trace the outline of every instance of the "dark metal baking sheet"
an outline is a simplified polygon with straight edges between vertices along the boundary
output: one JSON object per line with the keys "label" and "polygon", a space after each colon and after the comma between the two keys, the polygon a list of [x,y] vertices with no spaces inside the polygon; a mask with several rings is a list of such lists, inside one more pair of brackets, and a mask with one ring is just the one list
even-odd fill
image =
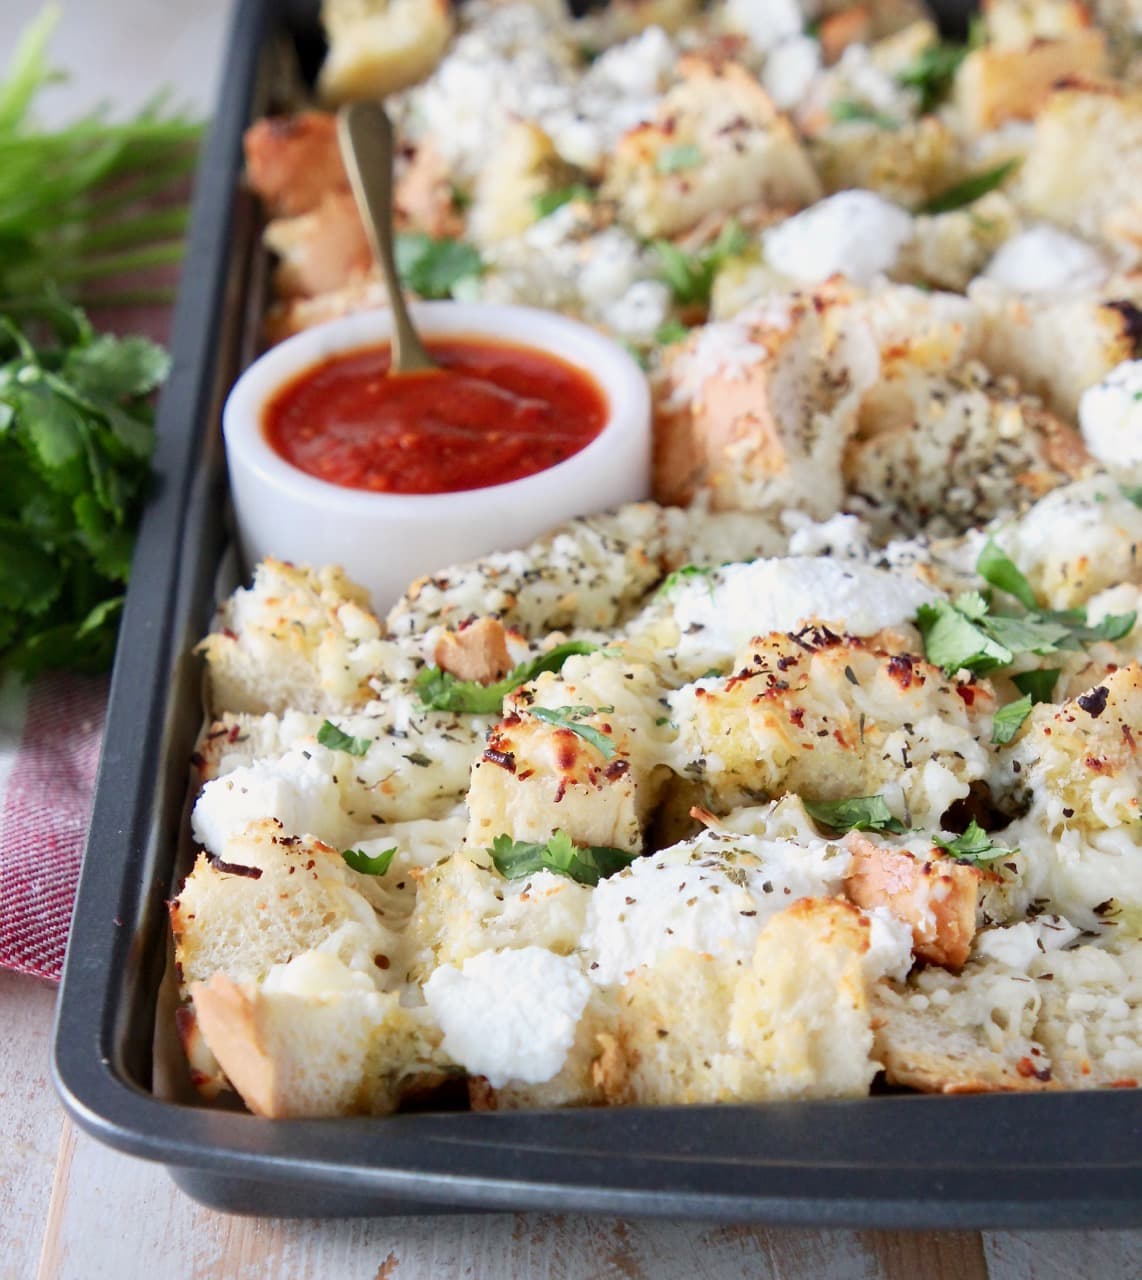
{"label": "dark metal baking sheet", "polygon": [[199,175],[189,253],[174,325],[172,376],[160,402],[156,495],[144,515],[114,675],[99,782],[57,1016],[54,1070],[64,1105],[82,1127],[114,1148],[168,1165],[177,1183],[206,1205],[242,1213],[330,1216],[471,1208],[531,1208],[840,1226],[927,1227],[1127,1226],[1142,1223],[1142,1094],[1137,1092],[971,1097],[886,1096],[856,1101],[692,1108],[591,1110],[505,1114],[445,1113],[315,1121],[273,1121],[160,1099],[153,1090],[156,1001],[168,953],[165,901],[176,876],[190,750],[201,719],[200,670],[191,650],[210,620],[215,577],[227,540],[227,498],[217,421],[220,398],[249,353],[248,337],[262,301],[256,278],[258,213],[239,183],[242,129],[269,101],[276,43],[287,37],[312,63],[315,4],[239,0],[216,119]]}

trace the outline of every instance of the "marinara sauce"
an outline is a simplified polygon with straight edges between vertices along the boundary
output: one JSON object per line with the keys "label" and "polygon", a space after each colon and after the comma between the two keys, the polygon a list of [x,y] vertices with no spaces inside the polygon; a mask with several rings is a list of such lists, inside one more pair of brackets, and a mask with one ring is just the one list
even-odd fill
{"label": "marinara sauce", "polygon": [[392,353],[387,343],[340,353],[305,371],[279,391],[266,410],[262,428],[271,447],[292,465],[320,479],[349,488],[401,494],[434,494],[476,489],[512,481],[548,469],[583,449],[603,430],[609,409],[605,394],[588,374],[545,351],[479,338],[460,337],[427,344],[441,370],[388,377]]}

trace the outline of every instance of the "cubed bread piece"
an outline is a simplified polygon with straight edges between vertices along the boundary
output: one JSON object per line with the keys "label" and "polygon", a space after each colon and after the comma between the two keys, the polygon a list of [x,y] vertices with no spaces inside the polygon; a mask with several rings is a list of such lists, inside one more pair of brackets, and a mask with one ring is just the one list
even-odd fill
{"label": "cubed bread piece", "polygon": [[608,162],[603,192],[618,203],[620,218],[643,237],[670,236],[691,228],[708,215],[758,204],[801,208],[820,197],[820,184],[790,122],[779,113],[755,79],[742,66],[688,57],[679,66],[684,78],[662,98],[654,121],[626,133]]}
{"label": "cubed bread piece", "polygon": [[538,197],[571,183],[573,171],[561,160],[552,140],[538,125],[529,121],[511,121],[499,137],[495,149],[479,176],[469,217],[470,230],[477,243],[490,244],[518,236],[538,218],[536,205]]}
{"label": "cubed bread piece", "polygon": [[435,238],[460,237],[466,228],[459,202],[459,197],[447,164],[430,137],[417,141],[406,164],[398,168],[394,197],[394,219],[397,229],[421,232]]}
{"label": "cubed bread piece", "polygon": [[[545,843],[557,827],[578,843],[639,852],[642,846],[642,827],[655,797],[647,781],[636,778],[627,752],[619,747],[611,757],[570,729],[517,715],[510,717],[490,731],[484,755],[473,767],[467,801],[470,818],[467,842],[476,847],[489,846],[496,837],[505,834],[518,841]],[[598,713],[576,720],[618,746],[622,729],[614,718]]]}
{"label": "cubed bread piece", "polygon": [[595,1072],[609,1102],[662,1105],[796,1098],[860,1096],[867,1092],[877,1066],[871,1059],[868,989],[863,960],[868,948],[868,923],[853,906],[831,899],[801,899],[771,919],[762,930],[749,967],[682,949],[670,951],[654,964],[637,971],[616,993],[617,1013],[613,1032],[599,1036],[603,1048]]}
{"label": "cubed bread piece", "polygon": [[274,290],[279,298],[308,297],[336,290],[372,271],[372,253],[352,195],[342,190],[325,193],[316,206],[296,217],[274,219],[264,228],[263,243],[279,260],[274,275]]}
{"label": "cubed bread piece", "polygon": [[265,321],[265,337],[268,345],[273,345],[309,328],[363,310],[388,307],[383,282],[373,273],[352,279],[340,289],[310,298],[292,298],[277,302],[267,310]]}
{"label": "cubed bread piece", "polygon": [[1051,410],[1072,422],[1077,420],[1079,401],[1084,390],[1102,380],[1117,365],[1134,357],[1142,338],[1142,312],[1128,295],[1117,301],[1091,296],[1037,297],[1030,299],[1016,296],[983,280],[972,287],[971,296],[984,317],[979,355],[985,364],[995,372],[1015,376],[1026,390],[1041,396]]}
{"label": "cubed bread piece", "polygon": [[987,44],[1003,50],[1026,50],[1041,41],[1053,40],[1089,30],[1092,20],[1090,7],[1081,0],[986,0],[981,9]]}
{"label": "cubed bread piece", "polygon": [[934,377],[905,376],[879,386],[873,403],[861,407],[860,428],[845,452],[844,471],[848,488],[883,514],[886,531],[909,534],[924,530],[942,536],[962,533],[999,515],[1013,514],[1094,465],[1077,431],[1046,410],[1036,398],[1021,394],[1014,380],[994,378],[983,365],[973,362],[954,372]]}
{"label": "cubed bread piece", "polygon": [[[1136,661],[1108,675],[1101,683],[1059,706],[1043,703],[1033,709],[1023,733],[1005,755],[1006,766],[1029,791],[1050,835],[1059,835],[1068,827],[1079,828],[1088,834],[1122,828],[1136,832],[1142,814],[1142,668]],[[1131,855],[1123,855],[1142,866],[1142,841]],[[1113,884],[1106,880],[1107,898],[1112,897]]]}
{"label": "cubed bread piece", "polygon": [[993,191],[966,208],[933,215],[919,215],[914,219],[912,240],[902,247],[892,275],[898,279],[960,292],[982,271],[997,249],[1020,230],[1019,217],[1010,199],[1003,192]]}
{"label": "cubed bread piece", "polygon": [[927,116],[895,128],[882,127],[874,121],[856,120],[833,123],[817,133],[810,145],[811,157],[827,193],[854,188],[872,190],[906,207],[913,207],[949,188],[963,171],[959,147],[948,123],[935,116]]}
{"label": "cubed bread piece", "polygon": [[395,935],[383,925],[366,894],[369,878],[351,870],[337,851],[317,841],[285,835],[280,823],[267,819],[254,823],[227,843],[222,860],[201,855],[170,908],[176,962],[183,986],[209,981],[215,973],[224,973],[237,982],[262,980],[271,968],[326,943],[339,929],[344,932],[330,945],[360,968],[374,971],[374,962],[385,959],[384,971],[398,972],[391,962],[397,945]]}
{"label": "cubed bread piece", "polygon": [[[383,993],[352,984],[353,972],[340,965],[328,988],[265,989],[251,982],[237,983],[224,972],[192,985],[191,993],[202,1034],[228,1077],[252,1112],[270,1118],[306,1118],[360,1114],[383,1114],[395,1110],[403,1092],[440,1080],[448,1063],[438,1047],[440,1035],[423,1009],[402,1008],[398,992]],[[311,958],[299,956],[287,973]],[[331,966],[322,964],[322,977]]]}
{"label": "cubed bread piece", "polygon": [[1040,1091],[1059,1087],[1051,1078],[1050,1058],[1033,1037],[1041,1004],[1040,987],[1033,978],[991,961],[973,961],[958,976],[936,967],[918,970],[906,985],[882,984],[876,989],[873,1006],[876,1057],[882,1061],[888,1082],[928,1092],[956,1093]]}
{"label": "cubed bread piece", "polygon": [[788,508],[799,508],[822,520],[838,511],[844,494],[840,465],[846,441],[854,429],[858,394],[876,378],[876,356],[866,343],[851,349],[838,334],[832,313],[843,310],[847,300],[842,290],[824,290],[815,295],[788,295],[767,299],[729,321],[706,326],[666,354],[664,377],[656,388],[655,459],[655,495],[661,502],[689,504],[701,493],[715,510],[738,509],[778,513]]}
{"label": "cubed bread piece", "polygon": [[907,849],[897,850],[883,847],[856,832],[847,839],[853,856],[845,881],[845,893],[858,906],[866,910],[882,906],[911,927],[916,957],[955,969],[967,962],[976,926],[976,912],[982,873],[977,867],[962,864],[934,849],[921,856]]}
{"label": "cubed bread piece", "polygon": [[1026,211],[1093,239],[1107,241],[1134,252],[1142,241],[1142,90],[1082,86],[1054,92],[1036,120],[1034,141],[1021,172],[1018,196]]}
{"label": "cubed bread piece", "polygon": [[282,117],[268,117],[257,121],[247,129],[244,139],[247,178],[252,188],[265,205],[271,217],[293,218],[314,209],[326,195],[348,191],[348,181],[337,142],[335,117],[330,113],[310,111]]}
{"label": "cubed bread piece", "polygon": [[668,32],[676,31],[696,18],[702,6],[701,0],[612,0],[606,6],[582,19],[580,23],[587,47],[594,48],[624,41],[654,25]]}
{"label": "cubed bread piece", "polygon": [[417,83],[435,69],[454,31],[450,0],[323,0],[322,17],[330,46],[317,83],[321,97],[328,102],[379,99]]}
{"label": "cubed bread piece", "polygon": [[984,47],[970,51],[958,70],[955,83],[955,103],[966,128],[973,133],[986,133],[1013,119],[1028,120],[1036,117],[1060,81],[1095,78],[1104,74],[1108,67],[1106,39],[1102,31],[1081,28],[1055,39],[1039,40],[1026,48]]}
{"label": "cubed bread piece", "polygon": [[851,637],[841,638],[822,627],[809,627],[794,636],[777,633],[755,639],[735,663],[735,674],[725,681],[703,681],[671,695],[674,720],[681,725],[676,771],[703,781],[721,809],[792,791],[816,803],[882,793],[917,825],[934,829],[950,804],[968,795],[971,782],[987,777],[993,763],[988,748],[995,697],[987,682],[963,684],[918,658]]}
{"label": "cubed bread piece", "polygon": [[334,565],[316,571],[269,558],[256,567],[252,586],[237,590],[219,609],[216,627],[197,647],[205,656],[209,675],[210,705],[214,712],[283,712],[286,708],[315,712],[347,710],[364,705],[372,696],[370,678],[408,678],[415,664],[398,647],[381,639],[381,625],[370,610],[368,594]]}

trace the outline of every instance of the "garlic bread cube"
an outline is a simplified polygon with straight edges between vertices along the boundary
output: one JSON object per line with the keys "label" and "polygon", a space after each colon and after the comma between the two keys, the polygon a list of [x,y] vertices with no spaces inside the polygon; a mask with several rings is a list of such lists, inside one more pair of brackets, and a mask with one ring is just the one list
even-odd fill
{"label": "garlic bread cube", "polygon": [[453,33],[453,20],[450,0],[322,0],[322,19],[329,41],[329,49],[319,75],[318,89],[323,101],[336,104],[356,100],[380,99],[406,88],[425,78],[436,67]]}
{"label": "garlic bread cube", "polygon": [[488,164],[483,168],[477,181],[474,200],[469,213],[469,226],[473,238],[482,246],[517,237],[537,219],[536,202],[543,195],[569,185],[574,172],[561,159],[550,137],[532,121],[512,121],[502,133]]}
{"label": "garlic bread cube", "polygon": [[820,184],[790,122],[779,113],[755,79],[742,66],[689,57],[679,65],[684,78],[662,98],[655,120],[626,133],[608,163],[602,193],[617,202],[620,219],[643,237],[671,236],[695,226],[705,217],[756,205],[802,208],[821,196]]}
{"label": "garlic bread cube", "polygon": [[827,194],[854,188],[872,190],[904,206],[913,207],[943,192],[961,176],[963,166],[958,142],[948,123],[934,115],[892,128],[881,127],[874,121],[857,120],[832,123],[815,133],[810,144],[810,155]]}

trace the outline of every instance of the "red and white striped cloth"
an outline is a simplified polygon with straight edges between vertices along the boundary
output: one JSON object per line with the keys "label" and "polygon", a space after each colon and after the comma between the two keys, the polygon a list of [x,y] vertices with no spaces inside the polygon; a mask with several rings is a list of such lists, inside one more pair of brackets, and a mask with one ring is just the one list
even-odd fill
{"label": "red and white striped cloth", "polygon": [[60,978],[100,752],[109,679],[52,673],[26,685],[10,676],[0,684],[0,966],[51,979]]}

